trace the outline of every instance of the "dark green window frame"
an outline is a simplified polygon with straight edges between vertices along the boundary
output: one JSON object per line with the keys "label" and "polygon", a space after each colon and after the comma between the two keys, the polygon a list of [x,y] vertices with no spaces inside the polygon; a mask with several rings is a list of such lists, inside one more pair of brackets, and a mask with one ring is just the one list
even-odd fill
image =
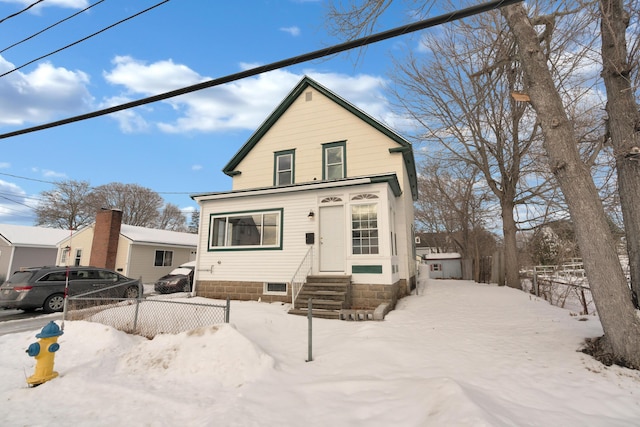
{"label": "dark green window frame", "polygon": [[[295,183],[295,150],[284,150],[280,151],[274,152],[274,167],[273,186],[279,186],[290,185]],[[290,169],[280,169],[280,158],[290,157]],[[289,176],[290,178],[288,182],[281,183],[281,177],[286,175],[287,171],[290,175]]]}
{"label": "dark green window frame", "polygon": [[[283,230],[283,208],[215,213],[210,214],[208,242],[208,251],[242,251],[265,250],[282,250]],[[264,243],[265,238],[271,239],[275,237],[275,243]],[[272,233],[267,233],[265,227],[275,227]],[[277,216],[272,222],[273,215]]]}
{"label": "dark green window frame", "polygon": [[[347,170],[346,147],[346,141],[335,142],[322,144],[322,177],[323,181],[326,180],[341,179],[347,177]],[[338,165],[338,163],[332,163],[328,151],[337,148],[341,148],[342,158],[342,174],[341,178],[329,177],[328,168]]]}

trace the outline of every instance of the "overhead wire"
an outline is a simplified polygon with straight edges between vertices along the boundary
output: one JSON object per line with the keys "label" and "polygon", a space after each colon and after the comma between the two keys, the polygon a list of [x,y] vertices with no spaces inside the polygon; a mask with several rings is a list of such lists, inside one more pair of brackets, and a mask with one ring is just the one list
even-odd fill
{"label": "overhead wire", "polygon": [[92,4],[84,9],[77,12],[63,19],[58,21],[51,25],[35,33],[30,36],[23,39],[1,50],[0,49],[0,54],[31,39],[32,39],[64,22],[73,18],[83,13],[105,1],[106,0],[100,0]]}
{"label": "overhead wire", "polygon": [[[44,183],[53,185],[57,185],[61,182],[43,180],[41,179],[31,178],[18,175],[0,172],[0,175],[6,176],[14,178],[32,181]],[[186,195],[200,193],[196,191],[182,191],[178,192],[174,191],[173,192],[165,191],[166,192],[160,191],[154,191],[155,193],[169,195]],[[91,186],[89,188],[93,189],[97,187]],[[0,194],[8,194],[6,193],[0,192]]]}
{"label": "overhead wire", "polygon": [[88,113],[32,127],[6,133],[0,135],[0,139],[4,139],[72,123],[113,113],[163,100],[217,86],[263,73],[327,56],[336,54],[344,51],[374,43],[460,19],[509,5],[522,2],[524,0],[496,0],[459,10],[385,31],[361,38],[293,57],[225,76],[167,92]]}
{"label": "overhead wire", "polygon": [[3,77],[27,66],[42,59],[46,58],[69,48],[87,40],[131,19],[132,19],[160,6],[165,3],[169,2],[171,0],[164,0],[148,8],[128,17],[106,27],[92,34],[56,50],[36,58],[10,70],[0,74],[0,77]]}
{"label": "overhead wire", "polygon": [[29,5],[25,8],[17,12],[7,16],[4,18],[0,20],[0,24],[11,18],[15,17],[27,11],[38,4],[44,1],[45,0],[39,0]]}

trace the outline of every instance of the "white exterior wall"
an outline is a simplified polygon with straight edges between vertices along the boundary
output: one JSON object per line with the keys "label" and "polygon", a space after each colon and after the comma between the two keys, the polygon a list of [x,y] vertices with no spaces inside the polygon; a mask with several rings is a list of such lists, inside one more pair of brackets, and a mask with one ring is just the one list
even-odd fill
{"label": "white exterior wall", "polygon": [[402,253],[401,255],[406,262],[403,273],[403,277],[410,278],[415,276],[417,281],[417,264],[415,256],[415,242],[414,221],[415,217],[413,200],[411,194],[409,179],[408,174],[403,175],[404,182],[402,183],[403,193],[402,203],[399,203],[400,207],[398,213],[400,225],[399,230],[403,230],[405,234],[403,237]]}
{"label": "white exterior wall", "polygon": [[5,280],[12,274],[10,266],[13,255],[13,247],[4,239],[0,235],[0,278]]}
{"label": "white exterior wall", "polygon": [[[397,200],[388,189],[388,183],[378,183],[345,187],[298,191],[276,194],[253,195],[249,197],[222,197],[201,202],[201,224],[198,247],[198,264],[197,279],[205,281],[229,281],[290,282],[294,274],[310,245],[306,244],[305,237],[306,233],[315,233],[313,274],[317,274],[319,270],[319,209],[321,200],[331,196],[340,197],[344,206],[344,217],[345,229],[344,242],[346,261],[344,274],[351,275],[353,283],[381,284],[394,284],[401,273],[392,273],[392,266],[389,210]],[[210,233],[210,214],[263,210],[283,209],[282,250],[209,250],[208,245]],[[351,205],[357,203],[373,203],[378,203],[379,254],[371,255],[351,255]],[[352,274],[352,265],[382,265],[382,274]],[[358,201],[351,201],[352,196],[364,193],[378,194],[379,199]],[[398,247],[406,246],[399,234]],[[313,219],[307,218],[311,209],[316,214]],[[400,230],[398,223],[395,230]]]}
{"label": "white exterior wall", "polygon": [[[346,141],[346,153],[347,177],[354,177],[396,172],[400,184],[404,186],[407,181],[402,154],[398,153],[389,153],[388,149],[401,147],[398,143],[390,139],[366,122],[351,113],[309,86],[296,100],[243,159],[235,169],[242,174],[233,177],[233,190],[267,187],[273,185],[274,167],[274,152],[286,150],[295,150],[295,184],[323,180],[322,144],[334,142]],[[306,92],[312,92],[312,101],[306,101]],[[411,198],[408,186],[403,188]]]}

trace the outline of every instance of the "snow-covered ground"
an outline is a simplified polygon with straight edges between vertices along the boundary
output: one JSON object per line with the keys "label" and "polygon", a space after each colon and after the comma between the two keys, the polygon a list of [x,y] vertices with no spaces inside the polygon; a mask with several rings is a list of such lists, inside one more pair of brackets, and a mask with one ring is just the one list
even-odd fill
{"label": "snow-covered ground", "polygon": [[0,426],[473,426],[637,426],[640,422],[640,372],[605,366],[578,351],[584,338],[603,334],[597,317],[576,315],[518,290],[463,281],[444,280],[421,283],[420,293],[403,299],[384,321],[353,322],[313,319],[313,361],[307,362],[307,318],[287,314],[288,305],[251,302],[231,302],[231,324],[214,326],[174,335],[160,335],[151,340],[123,333],[106,326],[82,321],[66,322],[54,365],[61,376],[35,388],[28,388],[24,379],[33,373],[35,361],[24,352],[39,331],[0,336]]}

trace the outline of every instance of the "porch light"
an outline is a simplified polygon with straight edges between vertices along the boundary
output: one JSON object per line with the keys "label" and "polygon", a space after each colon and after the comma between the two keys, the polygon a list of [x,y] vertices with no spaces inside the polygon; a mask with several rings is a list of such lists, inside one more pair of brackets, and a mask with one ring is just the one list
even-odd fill
{"label": "porch light", "polygon": [[312,210],[311,209],[308,215],[308,218],[311,219],[313,219],[315,215],[314,211]]}

